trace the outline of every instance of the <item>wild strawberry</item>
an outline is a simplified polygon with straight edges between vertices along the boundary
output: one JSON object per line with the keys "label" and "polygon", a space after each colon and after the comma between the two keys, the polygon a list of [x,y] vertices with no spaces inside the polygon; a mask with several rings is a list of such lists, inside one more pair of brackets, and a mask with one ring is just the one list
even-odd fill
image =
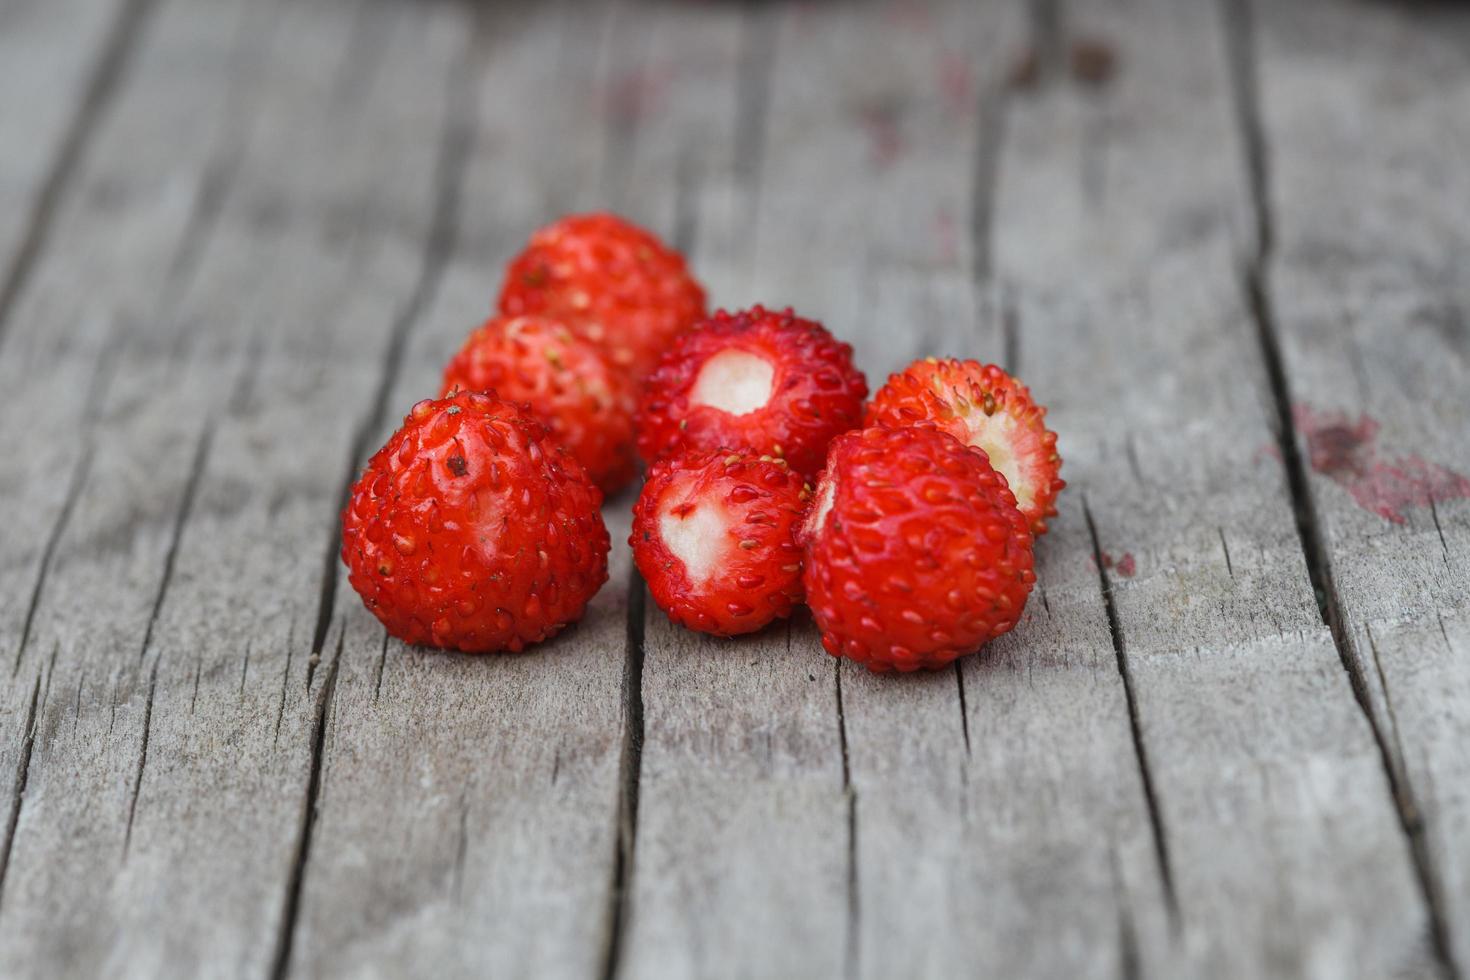
{"label": "wild strawberry", "polygon": [[649,232],[611,214],[599,213],[567,217],[534,233],[527,248],[510,263],[499,301],[500,312],[513,316],[537,313],[561,321],[579,335],[601,347],[615,366],[629,371],[636,381],[648,373],[674,337],[705,315],[705,293],[688,271],[683,258]]}
{"label": "wild strawberry", "polygon": [[541,317],[494,318],[473,332],[445,369],[441,397],[457,390],[489,392],[509,401],[524,403],[581,464],[601,490],[609,496],[625,486],[635,473],[633,413],[637,404],[632,383],[623,372],[612,368],[594,345],[575,337],[563,324]]}
{"label": "wild strawberry", "polygon": [[1014,627],[1034,583],[1032,537],[1009,489],[979,451],[930,426],[907,429],[876,427],[845,434],[834,440],[813,507],[800,533],[805,547],[804,585],[825,648],[835,656],[846,656],[877,671],[939,668]]}
{"label": "wild strawberry", "polygon": [[802,479],[779,460],[723,450],[668,457],[652,467],[636,505],[630,540],[635,561],[655,602],[675,622],[698,631],[726,636],[754,631],[788,614],[802,597],[800,549],[793,537],[810,493]]}
{"label": "wild strawberry", "polygon": [[795,316],[790,309],[777,313],[759,306],[733,314],[722,310],[679,337],[647,381],[637,418],[639,454],[650,462],[666,454],[691,449],[740,448],[785,459],[796,472],[813,477],[820,469],[828,444],[835,435],[859,425],[867,386],[864,376],[851,363],[852,347],[836,341],[820,323]]}
{"label": "wild strawberry", "polygon": [[588,602],[606,580],[609,537],[600,514],[601,495],[572,456],[547,438],[543,426],[516,406],[481,393],[459,393],[450,397],[419,402],[355,483],[343,517],[343,556],[354,588],[391,634],[405,641],[472,652],[514,651],[548,638],[581,616]]}
{"label": "wild strawberry", "polygon": [[912,363],[904,372],[892,375],[867,407],[867,425],[905,426],[924,422],[931,423],[965,443],[984,450],[992,466],[1004,476],[1034,534],[1047,531],[1046,518],[1056,515],[1055,499],[1066,483],[1058,477],[1062,461],[1056,450],[1056,435],[1044,426],[1045,408],[1035,405],[1027,388],[1000,368],[975,361],[931,358]]}

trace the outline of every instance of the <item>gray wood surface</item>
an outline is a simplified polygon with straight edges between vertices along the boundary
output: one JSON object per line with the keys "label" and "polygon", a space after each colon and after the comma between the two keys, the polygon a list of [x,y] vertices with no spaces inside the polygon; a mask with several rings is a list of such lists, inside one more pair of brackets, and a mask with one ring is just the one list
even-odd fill
{"label": "gray wood surface", "polygon": [[[625,976],[1462,977],[1470,950],[1470,472],[1469,225],[1470,16],[1454,5],[1363,0],[693,4],[664,0],[472,5],[375,0],[0,2],[0,544],[0,976]],[[911,358],[933,352],[1005,363],[1051,408],[1070,486],[1038,554],[1039,586],[1017,631],[947,672],[879,678],[822,654],[807,616],[733,642],[677,630],[647,600],[626,553],[630,492],[608,503],[612,576],[582,624],[529,655],[479,658],[408,649],[386,637],[338,571],[336,520],[347,484],[491,306],[501,267],[539,223],[595,206],[620,209],[685,249],[717,305],[791,304],[851,340],[874,388]]]}

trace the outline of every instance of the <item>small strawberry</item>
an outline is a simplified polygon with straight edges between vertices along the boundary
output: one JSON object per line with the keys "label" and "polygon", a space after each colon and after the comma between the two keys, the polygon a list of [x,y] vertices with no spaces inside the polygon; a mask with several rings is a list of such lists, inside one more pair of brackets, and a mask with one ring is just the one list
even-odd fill
{"label": "small strawberry", "polygon": [[526,404],[583,466],[589,476],[606,495],[616,493],[633,477],[635,469],[633,413],[637,404],[632,383],[623,372],[611,368],[596,347],[577,338],[561,323],[541,317],[495,317],[473,333],[445,369],[441,396],[457,390],[489,392],[507,400]]}
{"label": "small strawberry", "polygon": [[1034,582],[1032,537],[1009,489],[980,452],[929,426],[904,429],[874,427],[841,435],[833,442],[814,505],[800,533],[805,547],[804,586],[825,648],[835,656],[846,656],[877,671],[939,668],[1015,627]]}
{"label": "small strawberry", "polygon": [[800,550],[793,537],[810,493],[802,479],[779,460],[724,450],[668,457],[653,466],[635,507],[630,541],[634,559],[656,604],[675,622],[698,631],[725,636],[751,632],[788,615],[802,596]]}
{"label": "small strawberry", "polygon": [[600,514],[601,495],[572,456],[548,439],[543,426],[516,406],[481,393],[459,393],[450,397],[419,402],[355,483],[343,516],[343,559],[349,569],[350,583],[391,634],[407,642],[477,652],[514,651],[548,638],[581,616],[588,602],[606,580],[609,537]]}
{"label": "small strawberry", "polygon": [[1066,483],[1058,476],[1062,461],[1056,450],[1056,435],[1044,426],[1045,408],[1035,405],[1027,388],[1000,368],[975,361],[931,358],[915,362],[901,373],[892,375],[867,407],[867,425],[904,426],[929,422],[965,443],[984,450],[993,468],[1004,476],[1034,535],[1047,531],[1046,518],[1057,515],[1055,499]]}
{"label": "small strawberry", "polygon": [[688,271],[683,258],[649,232],[611,214],[570,215],[534,233],[526,249],[510,262],[499,301],[499,311],[511,316],[537,314],[560,320],[580,336],[600,346],[615,366],[628,371],[636,381],[648,373],[674,337],[705,315],[705,293]]}
{"label": "small strawberry", "polygon": [[852,347],[836,341],[820,323],[795,316],[790,309],[777,313],[757,306],[745,312],[720,312],[679,337],[647,382],[638,415],[638,450],[648,462],[666,454],[689,449],[740,448],[785,459],[800,475],[813,476],[820,470],[827,446],[835,435],[859,425],[867,386],[864,376],[851,363]]}

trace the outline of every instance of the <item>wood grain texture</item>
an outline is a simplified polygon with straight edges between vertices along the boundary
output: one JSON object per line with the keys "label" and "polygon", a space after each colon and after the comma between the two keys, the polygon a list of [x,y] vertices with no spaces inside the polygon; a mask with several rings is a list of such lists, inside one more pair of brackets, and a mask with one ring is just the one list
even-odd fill
{"label": "wood grain texture", "polygon": [[[305,976],[413,975],[429,964],[441,976],[595,976],[606,958],[612,923],[623,744],[630,497],[622,495],[605,509],[613,543],[609,579],[582,621],[554,640],[519,656],[467,656],[408,649],[387,637],[344,580],[336,587],[347,635],[323,753],[321,790],[290,973]],[[557,158],[564,126],[592,128],[606,70],[599,59],[611,16],[605,8],[583,8],[591,22],[570,33],[570,6],[548,5],[532,13],[499,8],[479,26],[459,121],[463,175],[452,213],[456,224],[425,307],[413,320],[383,408],[363,446],[374,451],[417,400],[438,395],[443,364],[493,307],[501,268],[544,214],[520,211],[528,202],[497,187],[543,171],[561,195],[536,204],[557,214],[593,205],[602,156],[590,153],[573,163]],[[527,113],[533,105],[547,110],[536,126]]]}
{"label": "wood grain texture", "polygon": [[0,146],[7,148],[0,166],[0,339],[4,336],[9,309],[41,250],[56,206],[65,195],[83,145],[135,47],[136,37],[146,19],[147,5],[139,2],[38,2],[34,0],[9,0],[0,7]]}
{"label": "wood grain texture", "polygon": [[[1172,969],[1195,975],[1434,975],[1427,917],[1375,745],[1313,600],[1282,465],[1271,453],[1273,403],[1237,265],[1253,234],[1244,143],[1236,128],[1222,12],[1214,5],[1140,5],[1069,9],[1057,47],[1062,66],[1029,107],[1011,113],[996,199],[996,270],[1014,292],[1018,368],[1051,406],[1075,493],[1095,538],[1093,566],[1102,579],[1118,660],[1128,682],[1138,758],[1148,778],[1159,847],[1178,912]],[[1098,38],[1116,53],[1112,77],[1101,85],[1075,75],[1075,44]]]}
{"label": "wood grain texture", "polygon": [[1470,541],[1470,452],[1464,438],[1470,427],[1469,281],[1466,276],[1469,129],[1463,108],[1470,86],[1470,15],[1457,7],[1309,3],[1283,11],[1264,4],[1257,14],[1258,123],[1263,165],[1262,214],[1273,247],[1262,256],[1271,328],[1279,340],[1298,453],[1305,473],[1332,613],[1341,621],[1340,637],[1395,775],[1405,822],[1413,835],[1446,971],[1459,977],[1470,960],[1470,807],[1464,746],[1470,733],[1470,646],[1465,642]]}
{"label": "wood grain texture", "polygon": [[[649,602],[641,638],[642,735],[625,928],[615,972],[623,976],[832,975],[841,970],[845,951],[846,813],[837,702],[830,665],[793,647],[800,634],[780,624],[740,641],[718,641],[675,627]],[[696,271],[710,282],[712,305],[746,306],[754,298],[733,291],[752,270],[726,268],[718,259],[752,255],[735,242],[755,236],[756,210],[766,187],[765,159],[745,165],[749,140],[767,140],[767,99],[780,99],[779,34],[790,27],[790,12],[749,7],[723,18],[669,17],[647,36],[640,53],[644,72],[677,72],[662,111],[641,118],[630,155],[630,204],[659,222],[667,235],[681,237]],[[660,201],[657,187],[680,188],[680,198]],[[751,63],[771,65],[771,77],[753,78]]]}
{"label": "wood grain texture", "polygon": [[[110,121],[124,148],[143,135],[125,126],[129,109],[159,125],[152,86],[193,85],[174,127],[245,107],[231,57],[200,67],[200,36],[247,45],[255,127],[237,113],[236,183],[220,189],[208,235],[200,229],[199,197],[150,212],[146,194],[176,170],[139,175],[137,224],[157,236],[109,258],[118,277],[132,260],[157,292],[171,268],[190,272],[122,354],[90,444],[89,476],[61,542],[27,657],[52,656],[0,911],[5,973],[266,975],[287,941],[303,810],[332,670],[318,668],[322,550],[334,545],[335,512],[359,403],[370,400],[397,309],[410,296],[433,204],[445,86],[428,102],[419,88],[428,72],[446,81],[462,34],[446,16],[412,17],[396,7],[332,4],[273,11],[280,31],[262,31],[244,8],[220,4],[163,9],[147,60]],[[328,212],[279,207],[314,171],[281,171],[277,161],[300,157],[335,175],[338,192],[365,200],[405,200],[420,227],[399,235],[333,226]],[[357,17],[385,18],[389,54],[344,97],[322,67],[362,51]],[[146,294],[123,290],[88,297],[117,321]],[[397,136],[415,119],[422,136],[395,155],[384,128]],[[82,273],[63,251],[37,279]],[[177,162],[185,189],[207,178],[185,168],[211,156]]]}

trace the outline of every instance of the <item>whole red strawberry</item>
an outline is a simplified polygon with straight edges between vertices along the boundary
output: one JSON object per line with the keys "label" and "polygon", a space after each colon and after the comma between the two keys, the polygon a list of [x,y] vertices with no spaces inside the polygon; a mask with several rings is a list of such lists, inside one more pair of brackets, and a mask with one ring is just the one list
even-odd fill
{"label": "whole red strawberry", "polygon": [[802,529],[805,552],[804,585],[825,648],[835,656],[846,656],[877,671],[939,668],[1015,627],[1035,580],[1031,534],[1002,478],[990,467],[983,453],[934,428],[897,429],[876,427],[844,434],[833,442],[813,509]]}
{"label": "whole red strawberry", "polygon": [[637,404],[632,383],[624,373],[611,367],[595,346],[575,337],[564,325],[544,317],[494,317],[473,333],[445,369],[442,395],[458,390],[489,392],[507,400],[526,404],[581,464],[603,493],[611,495],[626,485],[635,473],[633,413]]}
{"label": "whole red strawberry", "polygon": [[1056,450],[1057,436],[1044,426],[1045,408],[1035,405],[1027,388],[1000,368],[970,360],[928,359],[915,362],[902,372],[891,376],[867,408],[867,424],[898,426],[931,423],[965,443],[984,450],[992,466],[1004,476],[1034,534],[1046,533],[1046,518],[1057,515],[1055,499],[1066,484],[1059,476],[1062,461]]}
{"label": "whole red strawberry", "polygon": [[498,304],[506,315],[541,314],[563,322],[579,335],[601,347],[615,366],[628,370],[636,381],[645,376],[674,337],[705,315],[705,293],[688,271],[683,258],[647,231],[609,213],[568,216],[534,233],[527,248],[510,263]]}
{"label": "whole red strawberry", "polygon": [[739,448],[782,458],[798,473],[813,477],[821,468],[828,443],[840,433],[859,425],[868,384],[852,363],[852,347],[834,339],[820,323],[795,316],[790,309],[775,313],[758,306],[743,312],[719,312],[679,337],[647,381],[637,418],[639,454],[647,461],[687,449]]}
{"label": "whole red strawberry", "polygon": [[607,579],[608,535],[600,514],[601,495],[574,459],[546,436],[545,428],[517,406],[480,393],[463,393],[418,403],[354,485],[343,518],[343,560],[348,566],[351,584],[392,635],[407,642],[477,652],[517,650],[550,637],[581,616],[589,600]]}
{"label": "whole red strawberry", "polygon": [[636,505],[630,540],[635,561],[655,602],[675,622],[698,631],[725,636],[751,632],[787,615],[802,597],[800,548],[793,537],[810,493],[802,479],[779,460],[723,450],[668,457],[652,467]]}

